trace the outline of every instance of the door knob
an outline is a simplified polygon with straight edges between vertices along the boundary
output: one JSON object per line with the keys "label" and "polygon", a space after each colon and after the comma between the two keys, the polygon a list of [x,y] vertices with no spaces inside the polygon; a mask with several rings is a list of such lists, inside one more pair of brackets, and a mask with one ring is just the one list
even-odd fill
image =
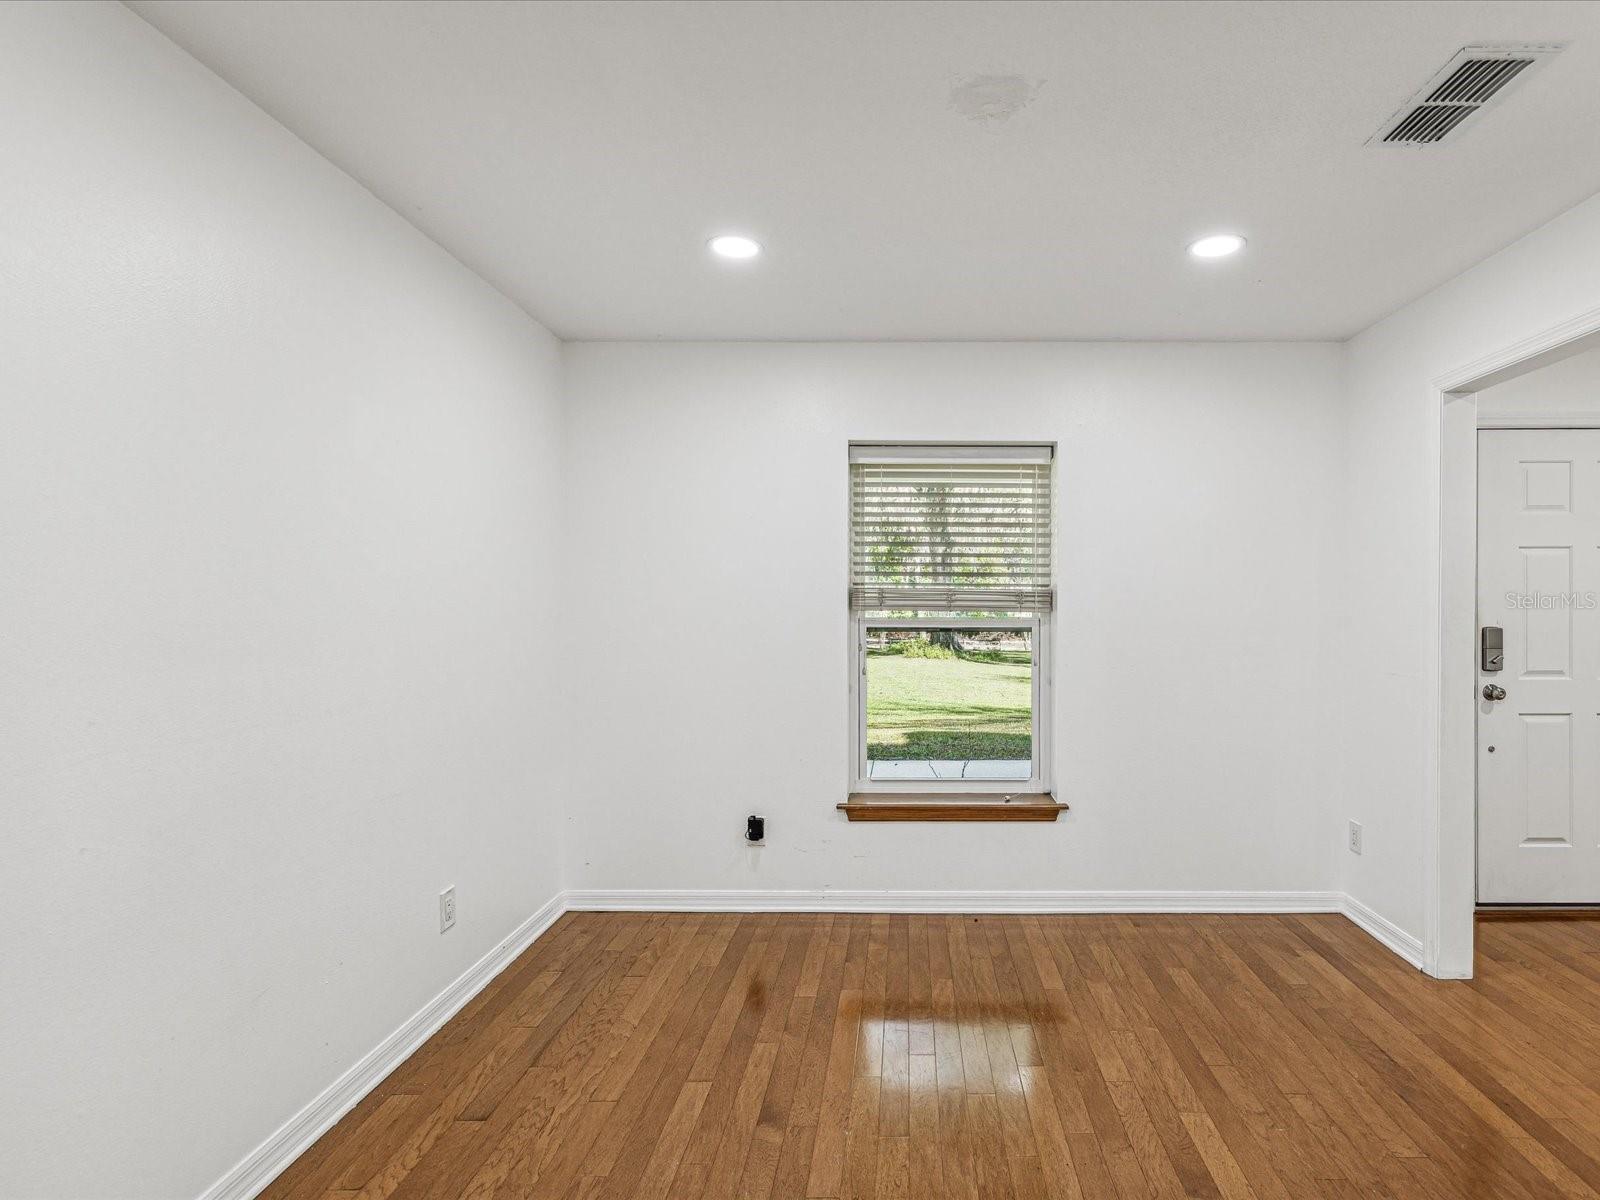
{"label": "door knob", "polygon": [[1482,690],[1482,694],[1485,699],[1491,701],[1499,701],[1505,699],[1507,694],[1505,689],[1498,685],[1490,683],[1484,686]]}

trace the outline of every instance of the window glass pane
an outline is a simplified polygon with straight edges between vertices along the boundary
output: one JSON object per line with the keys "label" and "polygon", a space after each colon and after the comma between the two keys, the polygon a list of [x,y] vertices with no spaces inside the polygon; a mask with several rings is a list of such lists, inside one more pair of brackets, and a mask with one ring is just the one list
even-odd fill
{"label": "window glass pane", "polygon": [[1002,610],[965,610],[953,612],[949,610],[876,609],[861,613],[869,624],[874,620],[895,619],[911,619],[941,621],[1012,620],[1027,619],[1034,615],[1034,610],[1020,609],[1014,607]]}
{"label": "window glass pane", "polygon": [[1032,774],[1032,640],[1030,629],[896,629],[867,626],[866,675],[867,777],[872,780],[1028,780]]}

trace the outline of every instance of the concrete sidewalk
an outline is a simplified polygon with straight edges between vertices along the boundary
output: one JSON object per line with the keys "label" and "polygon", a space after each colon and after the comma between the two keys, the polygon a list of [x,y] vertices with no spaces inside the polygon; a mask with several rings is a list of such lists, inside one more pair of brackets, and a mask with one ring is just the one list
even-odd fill
{"label": "concrete sidewalk", "polygon": [[868,780],[879,781],[950,780],[1027,780],[1031,774],[1031,760],[868,760]]}

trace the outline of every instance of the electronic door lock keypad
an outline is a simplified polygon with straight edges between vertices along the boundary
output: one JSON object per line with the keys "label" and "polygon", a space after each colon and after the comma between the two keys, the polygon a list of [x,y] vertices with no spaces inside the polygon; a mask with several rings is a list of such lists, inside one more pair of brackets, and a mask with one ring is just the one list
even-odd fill
{"label": "electronic door lock keypad", "polygon": [[1484,626],[1481,631],[1481,670],[1486,673],[1500,672],[1504,665],[1503,628],[1494,626]]}

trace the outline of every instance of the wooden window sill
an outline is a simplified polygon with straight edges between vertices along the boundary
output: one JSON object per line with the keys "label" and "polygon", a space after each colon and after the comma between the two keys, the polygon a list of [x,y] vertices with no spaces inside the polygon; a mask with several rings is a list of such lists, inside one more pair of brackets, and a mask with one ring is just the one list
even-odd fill
{"label": "wooden window sill", "polygon": [[836,807],[851,821],[1039,821],[1054,822],[1069,807],[1048,794],[1006,797],[985,793],[951,794],[936,796],[900,796],[882,793],[854,793]]}

